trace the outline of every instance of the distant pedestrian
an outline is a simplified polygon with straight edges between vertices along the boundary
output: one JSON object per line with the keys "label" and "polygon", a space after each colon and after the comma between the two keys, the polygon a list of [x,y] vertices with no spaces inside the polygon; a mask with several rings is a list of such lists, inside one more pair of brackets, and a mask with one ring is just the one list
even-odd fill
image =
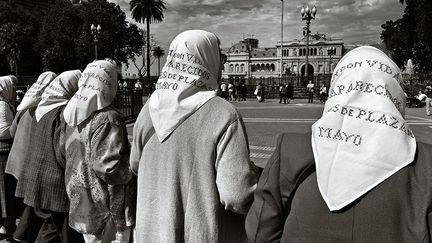
{"label": "distant pedestrian", "polygon": [[136,81],[134,87],[135,85],[135,89],[139,90],[143,88],[142,85],[141,81],[139,80]]}
{"label": "distant pedestrian", "polygon": [[243,83],[242,81],[240,85],[241,89],[240,88],[241,99],[242,101],[246,101],[247,89],[246,84],[245,86],[244,80]]}
{"label": "distant pedestrian", "polygon": [[228,100],[230,101],[234,101],[235,99],[235,89],[233,84],[231,80],[228,84]]}
{"label": "distant pedestrian", "polygon": [[129,168],[129,146],[126,128],[121,115],[111,104],[117,92],[117,66],[109,60],[98,60],[87,65],[79,82],[79,89],[66,106],[63,113],[67,124],[65,134],[66,139],[65,150],[65,177],[66,191],[70,200],[69,215],[69,225],[83,235],[86,242],[93,242],[108,243],[114,240],[116,233],[122,235],[127,243],[130,236],[131,227],[134,223],[134,207],[136,198],[133,192],[133,175]]}
{"label": "distant pedestrian", "polygon": [[280,98],[279,103],[281,104],[283,99],[284,104],[288,103],[287,102],[287,84],[285,83],[283,84],[281,84],[279,88],[279,94]]}
{"label": "distant pedestrian", "polygon": [[425,90],[426,97],[425,101],[426,103],[426,115],[430,116],[431,114],[430,108],[432,104],[431,105],[432,97],[432,86],[430,82],[426,87]]}
{"label": "distant pedestrian", "polygon": [[294,98],[293,96],[294,90],[293,86],[291,82],[289,82],[287,86],[287,103],[289,104],[292,99]]}
{"label": "distant pedestrian", "polygon": [[254,94],[256,95],[259,102],[264,102],[265,100],[265,87],[263,83],[261,81],[257,86],[255,91]]}
{"label": "distant pedestrian", "polygon": [[309,82],[306,88],[307,88],[308,96],[308,103],[313,103],[314,86],[315,85],[311,82],[313,81],[309,81]]}
{"label": "distant pedestrian", "polygon": [[225,81],[222,81],[221,85],[220,83],[220,87],[222,98],[223,98],[227,100],[228,100],[228,86]]}
{"label": "distant pedestrian", "polygon": [[236,88],[237,97],[238,101],[246,101],[246,95],[244,91],[246,89],[246,85],[245,87],[244,82],[238,82]]}
{"label": "distant pedestrian", "polygon": [[[220,59],[220,40],[212,33],[200,30],[190,30],[179,34],[171,43],[169,52],[187,56],[193,56],[197,61],[192,64],[185,59],[174,59],[181,65],[192,65],[193,68],[209,72],[208,78],[200,72],[196,74],[186,72],[171,66],[172,56],[167,58],[167,63],[163,69],[169,73],[166,78],[160,78],[157,82],[175,82],[179,84],[175,90],[160,89],[156,90],[142,109],[134,126],[131,156],[131,167],[138,176],[138,187],[136,235],[136,242],[208,242],[217,243],[234,242],[239,243],[246,242],[244,227],[244,214],[248,211],[257,178],[251,169],[246,131],[241,117],[233,105],[215,95],[222,72],[222,63]],[[206,89],[169,78],[181,75],[203,84]]]}
{"label": "distant pedestrian", "polygon": [[326,101],[327,97],[327,87],[322,83],[321,83],[319,91],[320,97],[320,102],[324,103]]}

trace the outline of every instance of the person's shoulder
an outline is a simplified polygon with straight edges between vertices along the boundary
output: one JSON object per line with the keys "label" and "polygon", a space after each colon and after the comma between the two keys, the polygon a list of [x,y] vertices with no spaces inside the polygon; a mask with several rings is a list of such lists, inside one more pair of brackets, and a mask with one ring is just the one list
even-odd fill
{"label": "person's shoulder", "polygon": [[280,166],[280,173],[286,178],[290,178],[291,182],[295,183],[305,172],[309,173],[313,170],[315,165],[311,142],[311,132],[294,132],[292,133],[283,133],[278,136],[278,140],[275,153],[276,152],[280,154],[278,155]]}
{"label": "person's shoulder", "polygon": [[121,124],[123,123],[123,118],[122,114],[113,107],[112,106],[108,106],[98,111],[97,112],[94,117],[93,119],[97,122],[102,122],[120,125]]}
{"label": "person's shoulder", "polygon": [[233,121],[239,118],[240,116],[235,106],[226,100],[218,96],[217,96],[212,98],[201,108],[203,108],[207,111],[204,112],[209,112],[221,118],[229,118],[229,120]]}

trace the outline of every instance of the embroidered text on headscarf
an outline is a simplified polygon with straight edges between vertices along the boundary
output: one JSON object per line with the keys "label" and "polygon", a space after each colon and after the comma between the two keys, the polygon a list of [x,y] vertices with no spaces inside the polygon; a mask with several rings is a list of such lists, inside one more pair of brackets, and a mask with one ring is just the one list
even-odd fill
{"label": "embroidered text on headscarf", "polygon": [[168,54],[167,61],[156,84],[156,89],[149,99],[149,110],[155,132],[160,142],[164,141],[180,124],[210,99],[216,96],[215,90],[218,88],[218,78],[220,66],[220,56],[219,39],[212,33],[201,30],[190,30],[179,34],[172,42]]}
{"label": "embroidered text on headscarf", "polygon": [[347,205],[413,161],[416,145],[414,136],[403,117],[405,112],[405,98],[404,93],[399,84],[401,77],[400,71],[396,64],[383,53],[376,48],[364,46],[354,49],[345,55],[338,64],[333,75],[330,90],[330,95],[325,105],[323,115],[312,127],[312,146],[316,164],[318,185],[323,198],[330,210],[338,210]]}
{"label": "embroidered text on headscarf", "polygon": [[41,99],[42,94],[45,89],[57,75],[55,73],[51,72],[48,71],[41,74],[36,81],[25,94],[20,104],[17,108],[18,111],[37,106]]}
{"label": "embroidered text on headscarf", "polygon": [[66,104],[75,93],[78,89],[78,81],[82,74],[80,70],[73,70],[69,71],[66,71],[57,76],[48,86],[44,91],[41,97],[41,100],[36,110],[35,115],[38,122],[44,115],[55,108]]}
{"label": "embroidered text on headscarf", "polygon": [[102,109],[111,104],[115,97],[117,90],[117,67],[109,61],[105,60],[98,60],[87,65],[87,66],[78,82],[78,91],[76,92],[68,103],[63,113],[66,121],[69,126],[75,126],[79,124],[89,117],[94,111]]}
{"label": "embroidered text on headscarf", "polygon": [[[161,79],[167,79],[176,80],[177,82],[181,82],[192,85],[196,87],[203,88],[206,84],[204,80],[198,79],[185,75],[168,73],[169,72],[165,69],[172,68],[187,74],[194,75],[202,77],[206,80],[210,80],[210,74],[208,70],[204,67],[202,62],[194,55],[191,53],[176,53],[175,50],[169,50],[167,59],[171,61],[167,61],[166,67],[161,73]],[[164,81],[166,82],[156,83],[156,89],[171,89],[175,90],[179,87],[177,83],[171,83]],[[209,90],[213,90],[214,88],[207,87]]]}

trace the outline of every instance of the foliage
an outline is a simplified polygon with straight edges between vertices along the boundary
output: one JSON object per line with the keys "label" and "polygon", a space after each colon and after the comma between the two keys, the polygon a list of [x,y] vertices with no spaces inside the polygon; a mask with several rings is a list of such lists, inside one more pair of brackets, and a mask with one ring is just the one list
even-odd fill
{"label": "foliage", "polygon": [[[42,54],[42,59],[45,67],[56,72],[60,72],[70,69],[81,69],[94,59],[94,45],[97,44],[98,52],[98,58],[101,59],[109,57],[120,63],[127,63],[127,60],[139,52],[143,43],[142,38],[136,26],[127,22],[125,14],[117,4],[109,3],[105,0],[93,0],[74,7],[68,2],[59,3],[47,13],[42,25],[37,46],[38,51]],[[89,27],[93,24],[96,25],[100,24],[102,28],[100,32],[96,37],[97,43]]]}
{"label": "foliage", "polygon": [[[136,56],[135,56],[130,59],[138,72],[138,78],[142,80],[143,76],[147,74],[147,70],[148,70],[145,64],[145,60],[144,56],[146,56],[146,48],[143,47],[146,46],[147,41],[144,39],[143,38],[144,45],[143,44],[142,51],[142,56],[141,54],[142,61],[142,65],[139,65],[138,61]],[[150,46],[153,48],[158,45],[157,41],[155,41],[154,36],[155,35],[150,35]],[[144,30],[140,30],[142,36],[146,36],[146,32]],[[155,59],[150,59],[150,66],[154,64]]]}
{"label": "foliage", "polygon": [[165,55],[165,51],[159,46],[155,46],[157,47],[154,47],[152,51],[154,53],[152,53],[154,57],[158,59],[158,75],[160,75],[160,58],[164,56]]}
{"label": "foliage", "polygon": [[40,56],[33,50],[33,46],[37,39],[37,34],[40,28],[40,24],[38,20],[40,17],[40,13],[37,9],[33,11],[29,11],[9,3],[4,2],[0,2],[0,75],[10,74],[10,73],[15,72],[15,74],[27,74],[37,72],[37,70],[41,68]]}
{"label": "foliage", "polygon": [[429,61],[432,59],[432,28],[430,23],[432,23],[432,17],[430,13],[432,10],[432,1],[428,0],[400,0],[401,4],[405,4],[405,9],[402,18],[395,21],[388,21],[382,25],[383,30],[381,34],[381,39],[397,64],[401,67],[405,64],[408,59],[412,58],[417,72],[427,73],[432,71],[432,62]]}
{"label": "foliage", "polygon": [[[159,22],[163,21],[164,16],[162,11],[166,9],[165,2],[161,0],[130,0],[130,9],[132,13],[132,18],[138,22],[142,23],[146,22],[147,29],[146,42],[146,47],[147,69],[146,67],[147,75],[147,80],[150,80],[150,23]],[[144,51],[143,54],[144,57]]]}
{"label": "foliage", "polygon": [[127,63],[127,60],[140,53],[143,45],[143,37],[136,25],[127,22],[125,14],[118,5],[102,0],[91,0],[80,5],[73,5],[67,0],[59,1],[49,9],[44,11],[37,9],[28,10],[21,8],[10,1],[0,2],[0,74],[7,74],[18,69],[20,74],[34,75],[41,73],[43,68],[51,70],[58,73],[67,70],[84,68],[86,64],[94,60],[94,37],[90,30],[91,24],[100,24],[102,29],[98,37],[98,58],[110,57],[120,63]]}

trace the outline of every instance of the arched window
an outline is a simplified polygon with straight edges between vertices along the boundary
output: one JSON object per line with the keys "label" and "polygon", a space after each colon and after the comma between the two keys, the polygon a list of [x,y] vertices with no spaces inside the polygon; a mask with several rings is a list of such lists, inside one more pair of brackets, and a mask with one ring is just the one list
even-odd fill
{"label": "arched window", "polygon": [[242,64],[240,66],[240,72],[243,72],[241,73],[245,72],[245,66],[246,65]]}
{"label": "arched window", "polygon": [[235,66],[235,72],[238,73],[239,71],[239,65],[237,63]]}
{"label": "arched window", "polygon": [[231,64],[230,65],[229,73],[230,71],[231,73],[234,72],[234,66],[235,65]]}
{"label": "arched window", "polygon": [[266,71],[270,71],[270,64],[266,64],[265,69]]}
{"label": "arched window", "polygon": [[274,73],[275,69],[275,65],[273,64],[271,64],[271,71],[273,71]]}

